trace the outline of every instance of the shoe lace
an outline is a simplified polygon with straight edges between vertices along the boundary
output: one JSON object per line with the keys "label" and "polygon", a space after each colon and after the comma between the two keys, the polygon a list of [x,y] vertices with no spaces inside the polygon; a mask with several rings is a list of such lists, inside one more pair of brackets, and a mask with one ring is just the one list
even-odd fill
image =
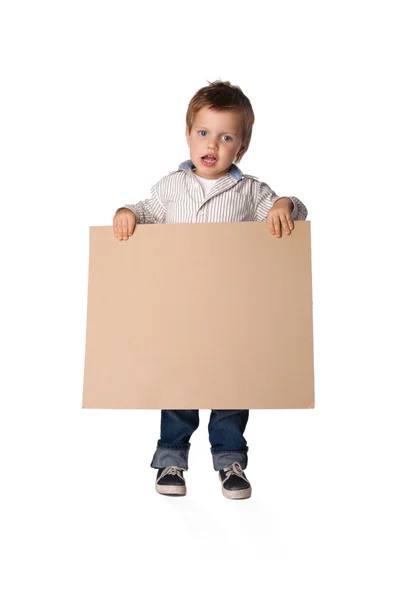
{"label": "shoe lace", "polygon": [[226,480],[233,475],[236,475],[247,481],[242,468],[240,464],[238,462],[234,462],[226,468],[224,470],[226,474]]}
{"label": "shoe lace", "polygon": [[159,477],[158,480],[167,475],[175,475],[179,476],[183,481],[185,479],[182,475],[182,473],[183,469],[181,469],[175,466],[170,466],[164,468]]}

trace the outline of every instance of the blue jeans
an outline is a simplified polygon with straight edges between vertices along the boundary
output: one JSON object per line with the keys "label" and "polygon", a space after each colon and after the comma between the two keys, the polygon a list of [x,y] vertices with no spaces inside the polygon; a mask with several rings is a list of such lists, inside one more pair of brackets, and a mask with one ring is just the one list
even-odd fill
{"label": "blue jeans", "polygon": [[[238,462],[244,470],[247,465],[247,455],[248,449],[246,441],[243,435],[249,416],[249,410],[212,410],[208,427],[214,469],[218,471],[227,467],[233,462]],[[158,441],[157,448],[150,466],[157,469],[169,466],[175,466],[187,470],[190,445],[189,441],[192,434],[199,426],[199,410],[161,410],[161,437]]]}

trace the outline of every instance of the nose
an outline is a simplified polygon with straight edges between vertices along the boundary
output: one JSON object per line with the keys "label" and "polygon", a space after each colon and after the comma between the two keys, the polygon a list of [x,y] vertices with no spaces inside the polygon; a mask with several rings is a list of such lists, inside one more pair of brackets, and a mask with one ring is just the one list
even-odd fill
{"label": "nose", "polygon": [[218,147],[217,138],[213,139],[210,137],[208,141],[208,149],[212,150],[216,150]]}

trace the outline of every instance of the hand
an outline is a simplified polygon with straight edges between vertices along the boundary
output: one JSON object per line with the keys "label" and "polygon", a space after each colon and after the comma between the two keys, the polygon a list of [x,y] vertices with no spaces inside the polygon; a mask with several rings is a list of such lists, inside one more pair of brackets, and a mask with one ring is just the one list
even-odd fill
{"label": "hand", "polygon": [[288,236],[294,228],[294,224],[291,215],[293,208],[293,203],[291,199],[287,197],[282,197],[275,201],[273,207],[268,212],[266,221],[272,235],[276,235],[278,238],[281,237],[281,226]]}
{"label": "hand", "polygon": [[133,233],[136,226],[136,215],[129,209],[124,208],[118,211],[114,216],[113,221],[113,225],[115,237],[120,240],[127,240]]}

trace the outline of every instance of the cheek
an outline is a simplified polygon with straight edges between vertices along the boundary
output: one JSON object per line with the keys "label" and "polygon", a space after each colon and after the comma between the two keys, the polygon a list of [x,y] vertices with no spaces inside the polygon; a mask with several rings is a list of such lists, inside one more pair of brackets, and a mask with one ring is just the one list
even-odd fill
{"label": "cheek", "polygon": [[199,139],[196,137],[191,137],[190,140],[190,147],[192,148],[196,148],[199,144]]}
{"label": "cheek", "polygon": [[237,144],[233,146],[230,146],[229,150],[229,154],[233,156],[236,156],[239,151],[240,147],[240,145],[237,145]]}

